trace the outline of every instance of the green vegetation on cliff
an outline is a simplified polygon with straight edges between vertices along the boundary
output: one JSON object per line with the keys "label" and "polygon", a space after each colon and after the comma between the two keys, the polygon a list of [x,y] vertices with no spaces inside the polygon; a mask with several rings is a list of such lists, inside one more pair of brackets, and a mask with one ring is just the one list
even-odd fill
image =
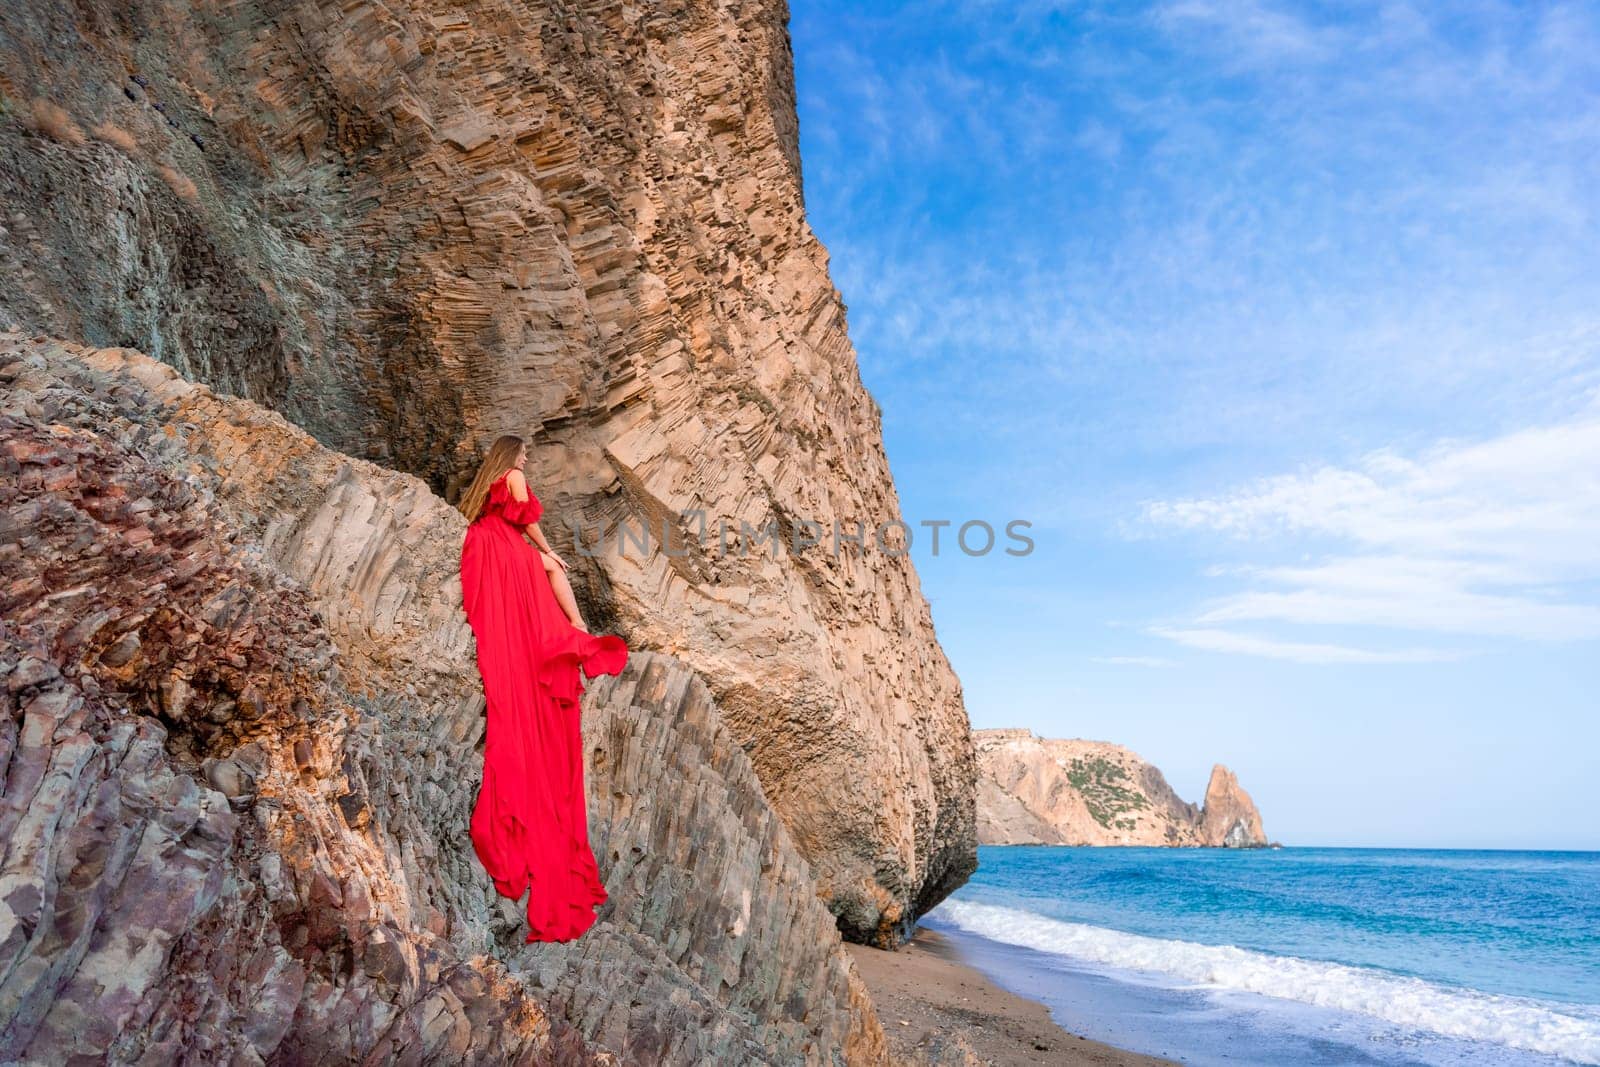
{"label": "green vegetation on cliff", "polygon": [[1073,758],[1068,769],[1068,781],[1082,796],[1090,814],[1100,825],[1109,829],[1133,830],[1137,820],[1127,816],[1149,807],[1150,802],[1144,794],[1132,785],[1123,767],[1102,757],[1086,758]]}

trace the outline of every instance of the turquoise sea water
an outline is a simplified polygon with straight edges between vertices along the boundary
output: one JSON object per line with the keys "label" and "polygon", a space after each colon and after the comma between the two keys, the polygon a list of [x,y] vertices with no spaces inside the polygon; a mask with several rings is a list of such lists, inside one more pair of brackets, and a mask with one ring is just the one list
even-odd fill
{"label": "turquoise sea water", "polygon": [[1566,1062],[1600,1063],[1600,853],[1315,849],[1229,850],[1026,847],[982,847],[978,873],[925,919],[1004,985],[1046,1001],[1063,1024],[1101,1040],[1194,1063],[1552,1064]]}

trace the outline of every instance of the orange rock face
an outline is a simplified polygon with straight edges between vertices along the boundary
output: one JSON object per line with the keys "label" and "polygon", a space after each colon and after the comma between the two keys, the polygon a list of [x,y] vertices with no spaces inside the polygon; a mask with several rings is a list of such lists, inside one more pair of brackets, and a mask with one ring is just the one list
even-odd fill
{"label": "orange rock face", "polygon": [[482,763],[483,697],[449,559],[465,520],[416,479],[328,450],[274,413],[183,380],[170,368],[135,352],[0,335],[0,841],[0,938],[13,964],[0,986],[0,1062],[517,1063],[562,1065],[886,1063],[885,1035],[813,877],[701,678],[672,657],[636,651],[621,677],[595,680],[583,703],[590,836],[611,897],[584,938],[565,944],[525,944],[521,908],[495,895],[465,833]]}
{"label": "orange rock face", "polygon": [[1201,836],[1203,843],[1216,846],[1247,847],[1265,845],[1267,841],[1260,816],[1250,796],[1239,784],[1233,772],[1219,764],[1213,768],[1204,800]]}
{"label": "orange rock face", "polygon": [[[849,937],[888,943],[974,870],[974,762],[959,685],[941,652],[910,560],[875,551],[776,548],[742,557],[702,544],[700,528],[796,531],[808,522],[877,525],[900,518],[875,405],[862,386],[826,255],[804,217],[790,52],[783,3],[553,6],[498,0],[213,5],[19,0],[0,25],[0,266],[11,280],[0,294],[0,321],[90,344],[136,346],[198,381],[278,410],[332,448],[417,475],[448,498],[493,436],[514,431],[530,438],[530,476],[591,623],[683,660],[705,679]],[[616,552],[615,532],[649,526],[649,551]],[[589,557],[572,541],[603,531],[613,547]]]}
{"label": "orange rock face", "polygon": [[1003,844],[1252,847],[1267,845],[1259,813],[1231,770],[1215,765],[1202,807],[1180,800],[1158,769],[1124,747],[1103,742],[1039,738],[1026,729],[974,730],[980,770],[978,820],[980,844]]}

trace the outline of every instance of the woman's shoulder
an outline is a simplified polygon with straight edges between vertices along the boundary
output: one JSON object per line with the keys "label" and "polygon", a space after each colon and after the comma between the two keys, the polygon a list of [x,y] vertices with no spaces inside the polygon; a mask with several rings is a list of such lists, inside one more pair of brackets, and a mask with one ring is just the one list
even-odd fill
{"label": "woman's shoulder", "polygon": [[490,483],[489,490],[489,497],[493,500],[502,500],[510,498],[511,490],[511,476],[516,472],[514,468],[503,473]]}
{"label": "woman's shoulder", "polygon": [[543,507],[527,486],[525,478],[520,470],[513,468],[500,476],[492,483],[482,513],[497,513],[520,526],[537,522]]}

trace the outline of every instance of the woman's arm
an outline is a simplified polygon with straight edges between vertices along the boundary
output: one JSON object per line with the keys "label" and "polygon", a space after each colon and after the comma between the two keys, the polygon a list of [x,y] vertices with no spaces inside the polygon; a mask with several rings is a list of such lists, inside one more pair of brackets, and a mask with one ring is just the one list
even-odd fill
{"label": "woman's arm", "polygon": [[512,495],[513,499],[519,502],[525,502],[531,498],[524,475],[520,469],[512,468],[506,473],[506,484]]}
{"label": "woman's arm", "polygon": [[[509,473],[506,480],[513,499],[519,502],[525,502],[531,497],[524,477],[521,471],[514,468]],[[540,550],[552,556],[565,568],[565,563],[550,547],[538,523],[534,522],[523,527],[526,534]]]}
{"label": "woman's arm", "polygon": [[524,531],[541,551],[548,552],[554,554],[537,522],[524,526]]}

